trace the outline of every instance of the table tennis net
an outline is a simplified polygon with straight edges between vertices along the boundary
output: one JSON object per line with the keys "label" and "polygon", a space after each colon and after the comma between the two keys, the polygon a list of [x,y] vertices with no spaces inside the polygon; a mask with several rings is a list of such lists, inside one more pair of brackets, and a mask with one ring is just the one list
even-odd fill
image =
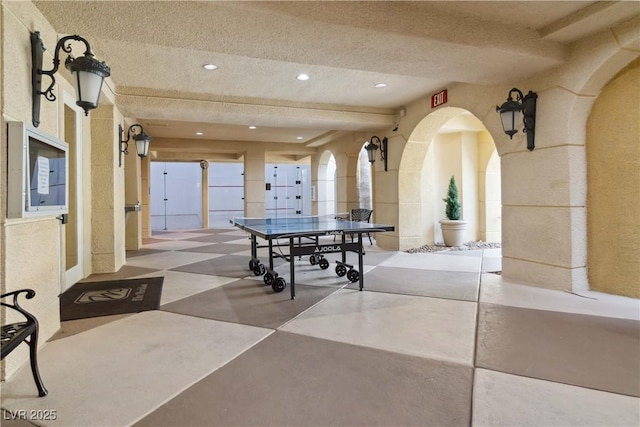
{"label": "table tennis net", "polygon": [[335,214],[319,216],[307,216],[285,217],[258,218],[244,217],[234,217],[231,222],[234,224],[246,226],[258,226],[269,225],[273,226],[286,225],[290,226],[294,225],[298,225],[302,226],[307,225],[312,225],[330,222],[334,222],[337,220],[349,220],[349,213],[343,215]]}

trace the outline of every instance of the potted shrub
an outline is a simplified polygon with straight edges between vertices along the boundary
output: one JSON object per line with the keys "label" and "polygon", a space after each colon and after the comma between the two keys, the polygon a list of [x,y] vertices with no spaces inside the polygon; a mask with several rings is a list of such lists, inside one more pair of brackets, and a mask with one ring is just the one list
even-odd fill
{"label": "potted shrub", "polygon": [[443,200],[446,205],[445,213],[447,218],[440,221],[444,243],[445,245],[450,247],[463,245],[465,241],[465,235],[466,227],[468,222],[460,220],[461,214],[461,205],[459,201],[457,188],[454,176],[452,175],[449,182],[447,197]]}

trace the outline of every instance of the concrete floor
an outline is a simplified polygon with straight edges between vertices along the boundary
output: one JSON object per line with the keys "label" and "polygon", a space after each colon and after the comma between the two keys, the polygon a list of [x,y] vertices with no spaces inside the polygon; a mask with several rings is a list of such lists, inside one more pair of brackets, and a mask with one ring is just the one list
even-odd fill
{"label": "concrete floor", "polygon": [[[39,350],[40,370],[50,395],[39,399],[27,366],[2,385],[3,426],[47,425],[66,426],[233,426],[299,425],[318,426],[640,426],[640,303],[636,300],[595,293],[578,295],[510,283],[494,272],[500,271],[500,249],[414,254],[383,251],[366,243],[364,292],[329,270],[321,270],[304,259],[296,262],[296,299],[291,301],[288,288],[278,294],[248,271],[249,241],[243,232],[230,228],[155,233],[140,251],[127,253],[127,263],[117,274],[92,276],[88,279],[165,276],[160,310],[63,322],[61,330]],[[278,262],[275,270],[288,279],[288,265]],[[55,411],[55,420],[42,420],[44,411]]]}

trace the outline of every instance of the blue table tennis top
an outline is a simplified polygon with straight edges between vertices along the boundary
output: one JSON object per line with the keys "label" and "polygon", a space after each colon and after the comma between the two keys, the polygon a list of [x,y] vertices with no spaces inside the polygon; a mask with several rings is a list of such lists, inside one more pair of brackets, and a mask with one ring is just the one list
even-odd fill
{"label": "blue table tennis top", "polygon": [[319,216],[306,216],[300,217],[257,218],[237,217],[231,220],[233,225],[250,233],[265,239],[271,239],[284,237],[307,236],[330,235],[338,235],[350,233],[360,234],[373,232],[394,231],[394,226],[390,225],[351,221],[330,216],[325,217]]}

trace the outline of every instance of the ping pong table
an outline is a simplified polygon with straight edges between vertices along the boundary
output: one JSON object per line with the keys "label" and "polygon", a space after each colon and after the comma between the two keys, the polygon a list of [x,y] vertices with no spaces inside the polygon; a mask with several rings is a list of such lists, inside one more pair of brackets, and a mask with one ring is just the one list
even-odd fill
{"label": "ping pong table", "polygon": [[[282,292],[286,286],[286,281],[274,269],[274,258],[282,257],[289,262],[291,299],[295,299],[295,257],[309,256],[309,262],[313,265],[317,265],[323,270],[328,268],[330,263],[323,255],[331,253],[342,253],[341,261],[336,261],[335,273],[342,278],[345,274],[350,282],[359,282],[360,291],[364,288],[363,269],[363,257],[364,253],[362,241],[363,234],[377,232],[394,231],[394,226],[353,221],[333,216],[301,216],[295,217],[258,218],[237,217],[230,220],[233,225],[249,233],[251,242],[251,258],[248,268],[257,276],[264,275],[263,280],[266,285],[270,285],[275,292]],[[258,248],[269,247],[268,268],[258,258]],[[358,254],[358,268],[346,263],[346,252],[354,252]],[[321,241],[320,236],[334,236],[334,242]],[[258,245],[258,237],[267,241],[267,245]],[[282,249],[288,247],[288,253],[276,252],[274,248]],[[287,239],[287,243],[281,243],[279,239]],[[346,236],[352,236],[351,241],[347,241]],[[335,242],[335,237],[340,237],[339,241]]]}

